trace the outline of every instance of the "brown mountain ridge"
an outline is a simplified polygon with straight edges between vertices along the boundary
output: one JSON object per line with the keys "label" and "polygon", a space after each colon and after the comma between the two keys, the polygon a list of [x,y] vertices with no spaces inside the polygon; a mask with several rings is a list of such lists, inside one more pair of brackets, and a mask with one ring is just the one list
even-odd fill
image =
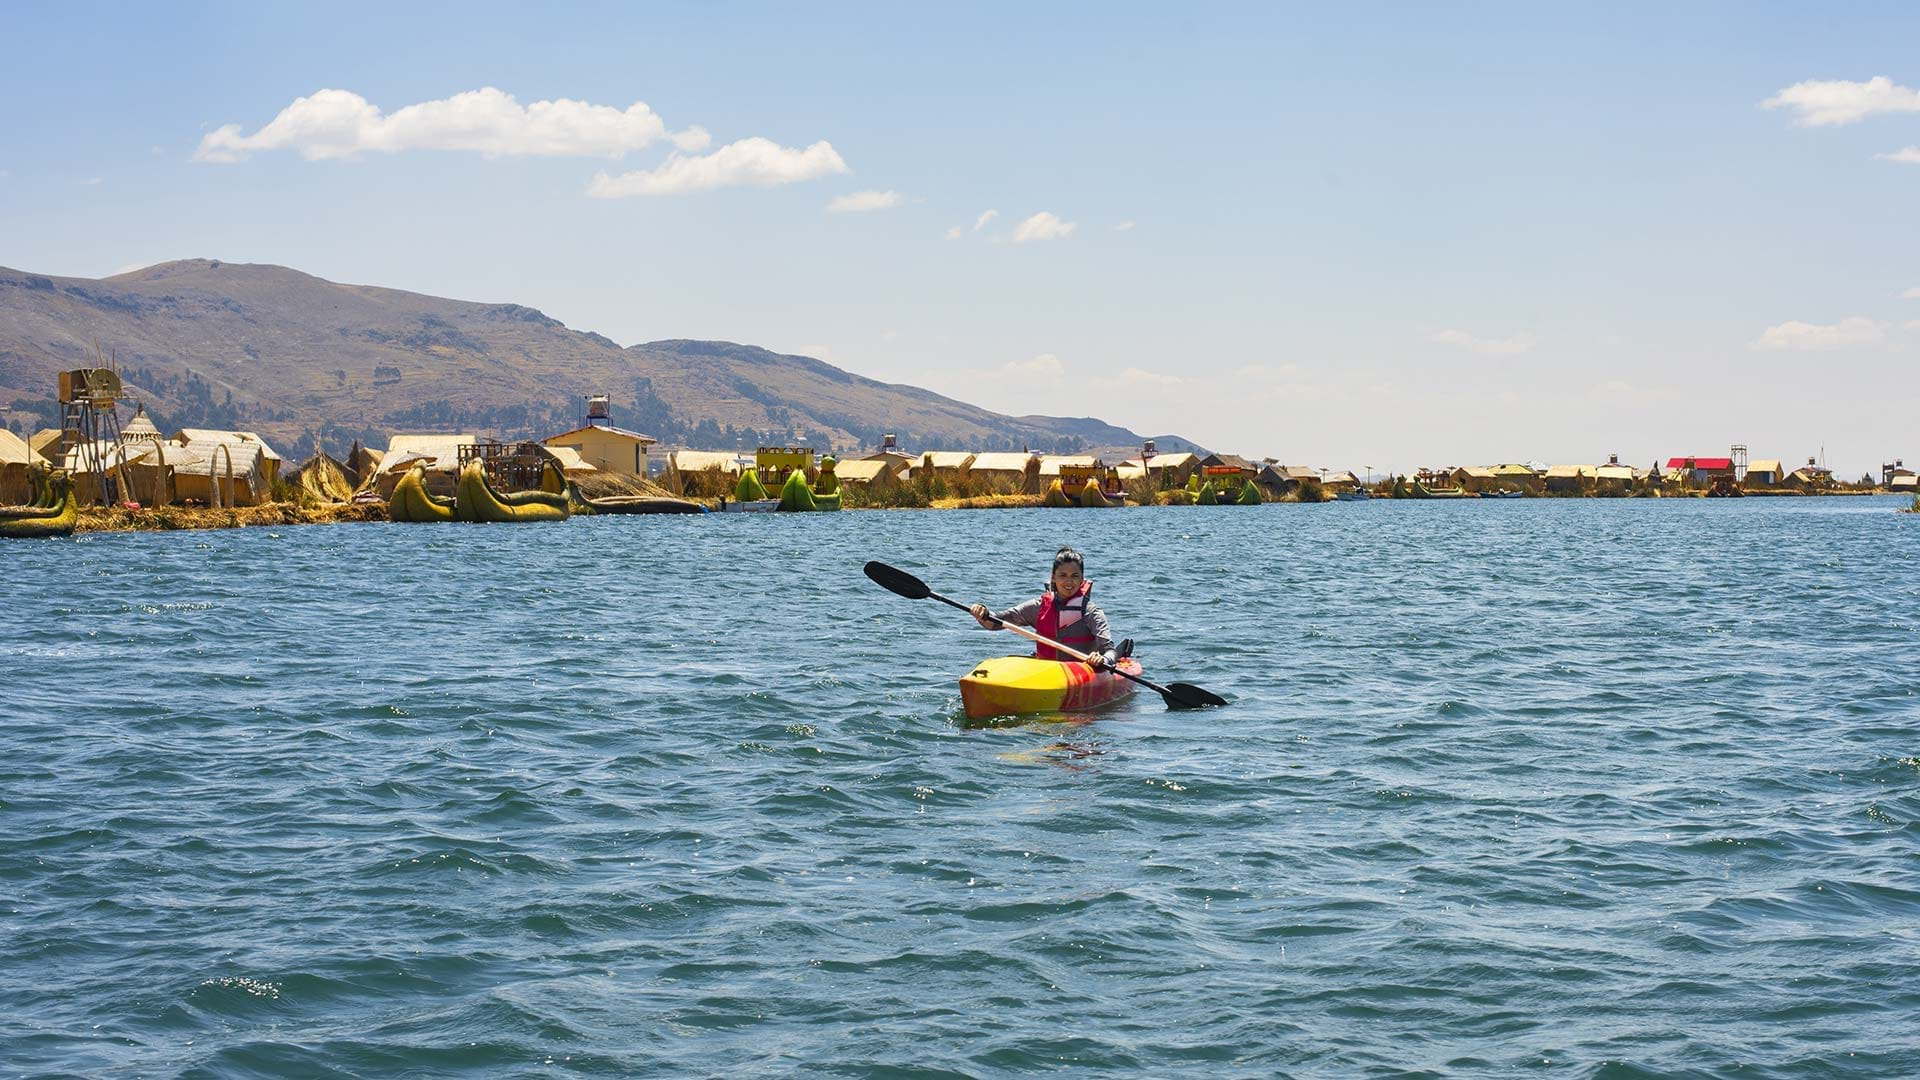
{"label": "brown mountain ridge", "polygon": [[[663,340],[623,348],[601,335],[574,330],[530,307],[458,301],[385,288],[335,283],[285,267],[194,259],[170,262],[103,279],[59,277],[0,268],[0,421],[20,432],[58,424],[53,391],[58,370],[92,365],[96,353],[113,356],[132,397],[144,403],[160,427],[234,427],[261,432],[291,454],[342,447],[353,438],[378,446],[396,431],[463,430],[508,439],[542,436],[574,426],[585,394],[612,394],[616,422],[675,444],[717,448],[801,439],[821,450],[870,447],[891,431],[909,448],[1020,449],[1060,452],[1137,449],[1140,436],[1096,419],[1003,415],[912,386],[867,379],[816,359],[726,342]],[[1184,438],[1158,436],[1164,452],[1192,447]]]}

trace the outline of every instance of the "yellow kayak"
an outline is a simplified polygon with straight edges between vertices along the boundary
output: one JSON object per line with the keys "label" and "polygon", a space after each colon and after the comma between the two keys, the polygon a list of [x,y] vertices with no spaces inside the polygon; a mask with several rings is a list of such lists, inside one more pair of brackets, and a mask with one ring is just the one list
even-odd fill
{"label": "yellow kayak", "polygon": [[[1076,661],[1043,660],[1030,656],[1010,656],[984,660],[959,681],[966,715],[974,719],[1005,715],[1042,712],[1074,712],[1100,708],[1132,695],[1135,683],[1109,671],[1095,672],[1089,665]],[[1120,668],[1137,677],[1143,672],[1138,662],[1130,658],[1121,661]]]}

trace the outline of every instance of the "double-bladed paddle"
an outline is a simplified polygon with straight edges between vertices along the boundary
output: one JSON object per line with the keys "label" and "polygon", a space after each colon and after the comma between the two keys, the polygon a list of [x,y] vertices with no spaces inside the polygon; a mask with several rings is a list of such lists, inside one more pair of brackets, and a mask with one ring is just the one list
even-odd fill
{"label": "double-bladed paddle", "polygon": [[[864,572],[868,577],[886,589],[909,599],[933,599],[972,614],[969,606],[935,592],[922,580],[895,567],[875,561],[865,563]],[[1226,700],[1202,688],[1190,684],[1174,683],[1164,686],[1114,667],[1109,667],[1114,673],[1159,692],[1170,709],[1191,709],[1227,705]],[[1022,627],[999,623],[1003,628],[1083,662],[1091,657]]]}

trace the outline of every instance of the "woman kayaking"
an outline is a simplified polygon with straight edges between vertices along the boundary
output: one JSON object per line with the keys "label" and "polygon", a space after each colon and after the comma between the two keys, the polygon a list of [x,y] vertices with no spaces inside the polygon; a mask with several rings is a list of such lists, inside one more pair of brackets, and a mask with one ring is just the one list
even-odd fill
{"label": "woman kayaking", "polygon": [[[1062,545],[1053,558],[1050,588],[1044,595],[998,613],[990,613],[985,604],[974,604],[968,610],[985,629],[1000,629],[1000,623],[1030,627],[1044,637],[1089,655],[1088,664],[1098,670],[1115,664],[1114,645],[1105,614],[1090,602],[1091,582],[1085,579],[1084,557],[1072,548]],[[1064,660],[1051,646],[1036,644],[1036,656],[1041,659]]]}

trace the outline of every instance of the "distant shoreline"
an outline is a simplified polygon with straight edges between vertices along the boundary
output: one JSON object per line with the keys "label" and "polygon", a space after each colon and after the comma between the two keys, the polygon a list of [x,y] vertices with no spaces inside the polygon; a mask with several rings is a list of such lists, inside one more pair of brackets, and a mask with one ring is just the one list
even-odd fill
{"label": "distant shoreline", "polygon": [[[198,531],[222,529],[389,522],[385,503],[300,504],[285,502],[229,509],[173,506],[150,509],[83,507],[80,511],[75,534],[104,534],[138,532]],[[938,500],[929,507],[892,507],[848,508],[841,513],[896,512],[912,510],[1027,509],[1072,512],[1078,508],[1050,508],[1040,505],[1041,496],[994,496]],[[1748,493],[1760,497],[1848,497],[1901,495],[1897,492],[1841,490],[1828,492],[1775,491]],[[1531,498],[1561,501],[1598,499],[1612,501],[1647,501],[1647,497],[1574,495],[1544,495]],[[1191,513],[1230,513],[1248,508],[1223,505],[1216,507],[1187,507]],[[1458,502],[1462,499],[1384,499],[1380,501],[1421,502]],[[1700,493],[1659,495],[1666,499],[1694,499],[1706,497]],[[1139,509],[1133,505],[1108,509]],[[1271,505],[1327,505],[1291,503]]]}

